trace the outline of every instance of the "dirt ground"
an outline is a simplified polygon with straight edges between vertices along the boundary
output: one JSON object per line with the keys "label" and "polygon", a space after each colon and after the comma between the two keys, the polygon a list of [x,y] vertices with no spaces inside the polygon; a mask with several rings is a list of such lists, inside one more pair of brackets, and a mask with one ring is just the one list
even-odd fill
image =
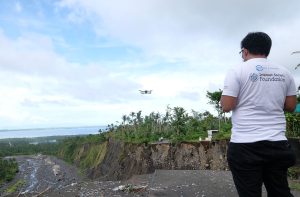
{"label": "dirt ground", "polygon": [[[238,196],[232,180],[230,171],[196,170],[156,170],[153,174],[135,175],[128,180],[120,181],[111,181],[89,180],[79,174],[76,168],[54,157],[41,155],[33,156],[20,156],[16,157],[19,164],[20,171],[15,179],[12,183],[4,185],[0,188],[0,196],[20,196],[71,197],[78,196],[85,197],[120,197],[125,196],[142,197],[146,196],[153,197],[232,197]],[[16,192],[9,194],[4,191],[19,180],[24,180],[24,185],[18,188]],[[292,191],[295,197],[300,197],[300,191]],[[262,196],[267,196],[264,188]]]}
{"label": "dirt ground", "polygon": [[[63,161],[51,156],[39,155],[32,156],[19,156],[15,157],[19,165],[19,172],[15,178],[11,183],[3,185],[0,189],[0,196],[33,196],[38,195],[46,191],[54,189],[62,189],[69,185],[76,184],[83,181],[85,179],[79,175],[78,171],[75,167],[68,164]],[[6,190],[20,180],[24,183],[22,186],[18,188],[16,192],[11,194],[7,193]]]}

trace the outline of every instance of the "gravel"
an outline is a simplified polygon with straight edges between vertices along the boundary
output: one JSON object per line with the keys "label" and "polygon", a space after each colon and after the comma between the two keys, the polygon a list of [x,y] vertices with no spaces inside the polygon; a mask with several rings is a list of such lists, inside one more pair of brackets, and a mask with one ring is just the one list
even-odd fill
{"label": "gravel", "polygon": [[[110,181],[90,180],[80,175],[77,168],[62,161],[52,156],[38,155],[33,156],[19,156],[15,157],[19,164],[20,171],[11,183],[4,185],[0,188],[0,196],[34,196],[57,197],[107,197],[124,197],[122,196],[143,197],[147,196],[152,197],[208,197],[233,197],[238,196],[234,185],[232,179],[230,171],[196,170],[156,170],[153,174],[135,175],[128,180],[118,181]],[[25,184],[12,194],[8,194],[4,192],[7,188],[19,180],[24,180]],[[295,197],[300,197],[300,191],[292,191]],[[262,197],[267,196],[264,188]]]}

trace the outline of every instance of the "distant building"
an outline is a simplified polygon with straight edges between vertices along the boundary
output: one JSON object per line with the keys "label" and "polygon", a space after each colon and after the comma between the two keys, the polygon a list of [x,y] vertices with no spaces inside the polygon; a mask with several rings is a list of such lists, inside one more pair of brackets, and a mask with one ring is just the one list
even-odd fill
{"label": "distant building", "polygon": [[[218,133],[218,130],[208,130],[207,133],[208,133],[208,137],[207,138],[206,137],[204,141],[211,141],[213,136],[217,133]],[[199,141],[202,141],[201,137],[200,139],[199,137]]]}

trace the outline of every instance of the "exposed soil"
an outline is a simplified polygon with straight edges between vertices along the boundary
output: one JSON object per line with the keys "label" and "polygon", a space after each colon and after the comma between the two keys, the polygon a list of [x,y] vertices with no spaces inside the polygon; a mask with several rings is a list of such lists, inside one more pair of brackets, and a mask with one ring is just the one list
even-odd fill
{"label": "exposed soil", "polygon": [[[82,181],[83,177],[79,175],[78,171],[75,167],[68,164],[52,156],[38,155],[33,156],[19,156],[15,157],[19,165],[19,172],[15,178],[11,183],[3,185],[0,190],[2,196],[32,196],[40,194],[45,192],[49,190],[58,190],[63,188],[69,185],[76,184]],[[6,192],[8,188],[15,184],[20,179],[24,184],[18,188],[15,193],[9,194]]]}
{"label": "exposed soil", "polygon": [[[218,170],[155,170],[153,174],[133,175],[130,179],[119,181],[90,180],[79,175],[78,171],[75,167],[64,162],[54,157],[41,155],[33,156],[21,156],[15,157],[18,161],[20,171],[12,183],[4,185],[0,189],[0,196],[26,196],[65,197],[72,197],[76,196],[85,197],[118,197],[126,196],[139,197],[146,197],[144,196],[157,197],[161,196],[168,197],[197,197],[233,197],[238,196],[232,180],[230,171]],[[9,194],[4,191],[19,180],[24,180],[24,185],[18,188],[16,192]],[[295,197],[300,197],[300,191],[292,191]],[[267,196],[264,188],[262,197]]]}

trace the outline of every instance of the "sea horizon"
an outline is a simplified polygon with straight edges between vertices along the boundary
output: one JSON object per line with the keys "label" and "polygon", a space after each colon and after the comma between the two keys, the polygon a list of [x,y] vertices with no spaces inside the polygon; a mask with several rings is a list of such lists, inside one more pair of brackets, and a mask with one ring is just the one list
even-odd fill
{"label": "sea horizon", "polygon": [[68,126],[64,127],[55,127],[35,128],[14,129],[0,129],[0,139],[15,138],[29,138],[38,137],[59,136],[80,135],[98,134],[100,129],[102,130],[106,130],[108,126],[76,126],[72,127]]}

